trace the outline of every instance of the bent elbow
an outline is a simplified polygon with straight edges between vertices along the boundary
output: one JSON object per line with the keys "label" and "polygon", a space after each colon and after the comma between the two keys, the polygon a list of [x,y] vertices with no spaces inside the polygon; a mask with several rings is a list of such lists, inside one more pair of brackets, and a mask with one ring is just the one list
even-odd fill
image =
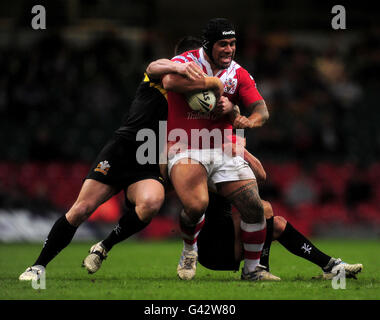
{"label": "bent elbow", "polygon": [[261,111],[262,119],[264,124],[267,120],[268,122],[269,117],[270,117],[268,109],[265,103],[264,101],[264,105]]}

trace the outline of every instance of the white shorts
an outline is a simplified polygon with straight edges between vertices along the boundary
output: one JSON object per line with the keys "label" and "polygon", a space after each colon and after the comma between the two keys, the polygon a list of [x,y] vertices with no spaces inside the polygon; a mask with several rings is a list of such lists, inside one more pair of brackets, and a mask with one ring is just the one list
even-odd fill
{"label": "white shorts", "polygon": [[219,149],[187,149],[186,151],[176,154],[171,158],[168,159],[168,172],[170,178],[171,170],[177,161],[185,158],[189,158],[197,161],[203,165],[207,172],[209,186],[214,192],[216,189],[215,185],[218,183],[230,181],[239,181],[243,180],[256,179],[255,175],[246,161],[241,156],[232,157],[224,153],[222,149],[218,148]]}

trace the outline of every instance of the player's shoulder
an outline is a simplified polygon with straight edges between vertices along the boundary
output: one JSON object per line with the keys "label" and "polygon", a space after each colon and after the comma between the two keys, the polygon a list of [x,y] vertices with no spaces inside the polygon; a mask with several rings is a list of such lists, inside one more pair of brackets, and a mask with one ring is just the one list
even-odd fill
{"label": "player's shoulder", "polygon": [[231,72],[235,72],[235,73],[240,75],[243,74],[245,75],[248,74],[248,71],[238,63],[234,60],[231,63],[231,64],[228,71]]}
{"label": "player's shoulder", "polygon": [[233,60],[229,68],[230,73],[232,73],[236,74],[237,78],[238,78],[241,80],[254,80],[253,76],[243,67],[235,61]]}

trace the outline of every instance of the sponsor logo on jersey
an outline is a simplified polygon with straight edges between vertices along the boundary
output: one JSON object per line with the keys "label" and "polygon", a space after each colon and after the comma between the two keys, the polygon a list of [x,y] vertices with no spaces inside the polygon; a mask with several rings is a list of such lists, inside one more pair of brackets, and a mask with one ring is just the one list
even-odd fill
{"label": "sponsor logo on jersey", "polygon": [[187,112],[187,120],[197,120],[201,119],[214,120],[216,119],[216,116],[212,113],[206,113],[198,111],[190,111],[192,112]]}
{"label": "sponsor logo on jersey", "polygon": [[236,90],[237,84],[237,79],[231,78],[230,78],[226,80],[224,86],[224,92],[231,94],[234,94]]}
{"label": "sponsor logo on jersey", "polygon": [[99,172],[105,175],[107,175],[108,172],[111,166],[110,165],[106,159],[105,161],[101,161],[94,170],[95,172]]}

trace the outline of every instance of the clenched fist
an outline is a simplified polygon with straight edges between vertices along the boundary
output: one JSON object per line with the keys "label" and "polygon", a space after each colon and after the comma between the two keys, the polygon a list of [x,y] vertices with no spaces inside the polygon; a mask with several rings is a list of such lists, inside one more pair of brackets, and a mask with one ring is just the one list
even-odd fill
{"label": "clenched fist", "polygon": [[253,121],[252,121],[246,117],[241,115],[237,115],[233,122],[233,127],[238,129],[242,129],[251,128],[253,127]]}

